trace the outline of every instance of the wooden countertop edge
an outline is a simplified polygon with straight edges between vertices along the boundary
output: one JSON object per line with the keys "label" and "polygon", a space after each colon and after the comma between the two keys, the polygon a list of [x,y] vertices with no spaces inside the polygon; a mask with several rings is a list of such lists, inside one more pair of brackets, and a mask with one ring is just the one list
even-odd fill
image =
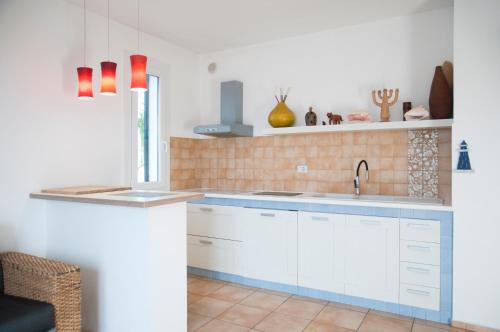
{"label": "wooden countertop edge", "polygon": [[62,201],[80,203],[118,206],[131,207],[146,208],[177,203],[187,201],[198,200],[203,198],[205,194],[199,193],[180,193],[172,197],[168,196],[168,198],[153,199],[146,201],[129,201],[121,199],[103,198],[87,197],[83,195],[78,197],[70,195],[39,193],[30,193],[30,198],[35,199]]}

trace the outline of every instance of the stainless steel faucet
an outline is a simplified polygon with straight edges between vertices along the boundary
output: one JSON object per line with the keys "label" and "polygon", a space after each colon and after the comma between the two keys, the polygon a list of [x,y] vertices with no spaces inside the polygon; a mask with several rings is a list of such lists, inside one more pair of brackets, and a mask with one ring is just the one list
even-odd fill
{"label": "stainless steel faucet", "polygon": [[361,166],[364,162],[366,168],[366,172],[365,176],[367,183],[369,179],[369,173],[368,164],[366,160],[361,160],[358,165],[357,167],[356,174],[354,181],[354,183],[355,195],[358,196],[360,195],[360,190],[359,171]]}

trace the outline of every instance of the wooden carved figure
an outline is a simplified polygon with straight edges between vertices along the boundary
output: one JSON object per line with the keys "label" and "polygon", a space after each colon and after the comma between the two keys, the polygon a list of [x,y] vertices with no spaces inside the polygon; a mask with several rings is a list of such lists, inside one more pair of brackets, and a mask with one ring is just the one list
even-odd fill
{"label": "wooden carved figure", "polygon": [[330,125],[335,124],[341,124],[341,123],[343,120],[341,115],[334,114],[330,112],[331,113],[327,113],[327,116],[329,120],[329,123]]}
{"label": "wooden carved figure", "polygon": [[[393,89],[389,90],[385,89],[383,91],[379,90],[378,91],[372,90],[372,97],[373,101],[377,106],[381,107],[380,120],[386,122],[390,120],[390,115],[389,108],[393,106],[397,103],[399,96],[399,89],[395,89],[395,95]],[[380,100],[381,101],[377,101],[377,95]],[[394,93],[394,98],[390,101],[393,96]]]}

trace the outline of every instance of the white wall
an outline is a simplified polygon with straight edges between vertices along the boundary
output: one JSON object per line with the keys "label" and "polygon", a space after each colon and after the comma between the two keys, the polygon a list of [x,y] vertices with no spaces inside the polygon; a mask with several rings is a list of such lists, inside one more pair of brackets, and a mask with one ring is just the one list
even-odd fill
{"label": "white wall", "polygon": [[[435,66],[452,57],[453,10],[449,8],[430,12],[306,35],[248,47],[203,55],[201,62],[201,116],[204,123],[219,122],[219,82],[225,80],[237,79],[244,82],[244,121],[255,126],[256,133],[267,126],[267,116],[274,106],[273,87],[280,84],[293,86],[287,103],[297,115],[299,125],[304,125],[304,114],[312,105],[324,120],[328,111],[345,114],[358,110],[366,110],[372,112],[375,120],[379,118],[378,112],[371,100],[371,89],[400,88],[400,101],[392,110],[392,119],[397,120],[402,119],[401,101],[412,101],[415,105],[428,103],[428,96]],[[215,74],[208,74],[207,65],[215,61],[219,67]]]}
{"label": "white wall", "polygon": [[[133,29],[111,22],[111,57],[118,62],[118,83],[119,95],[115,97],[100,96],[98,92],[100,71],[99,62],[106,58],[106,18],[88,13],[88,64],[94,68],[94,101],[83,101],[76,99],[76,67],[82,65],[82,9],[61,0],[1,0],[0,5],[0,237],[0,251],[14,249],[43,255],[45,251],[45,223],[43,219],[43,206],[41,202],[28,199],[29,193],[47,187],[89,184],[127,184],[124,169],[125,132],[123,96],[119,91],[129,82],[122,82],[123,72],[129,69],[129,60],[125,56],[125,51],[135,51],[137,33]],[[171,111],[172,135],[190,135],[192,127],[198,120],[199,115],[197,107],[198,65],[199,57],[193,53],[146,34],[142,41],[142,49],[145,54],[168,64],[170,74],[169,107]]]}
{"label": "white wall", "polygon": [[[500,216],[498,207],[500,194],[500,150],[497,145],[499,141],[500,119],[499,99],[500,87],[500,2],[496,0],[455,0],[454,54],[455,62],[455,118],[453,130],[453,144],[456,148],[463,138],[469,143],[472,167],[476,170],[473,174],[453,174],[454,228],[454,282],[453,319],[459,321],[500,329]],[[454,162],[456,166],[457,154],[455,150]]]}

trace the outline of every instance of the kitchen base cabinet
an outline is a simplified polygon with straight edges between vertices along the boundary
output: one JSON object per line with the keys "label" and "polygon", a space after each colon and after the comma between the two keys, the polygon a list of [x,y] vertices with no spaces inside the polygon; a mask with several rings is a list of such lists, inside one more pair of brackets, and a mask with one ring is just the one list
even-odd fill
{"label": "kitchen base cabinet", "polygon": [[238,275],[242,273],[241,266],[241,242],[204,237],[188,235],[187,260],[188,266]]}
{"label": "kitchen base cabinet", "polygon": [[344,288],[345,240],[345,228],[346,216],[339,214],[318,213],[306,212],[299,212],[298,217],[298,285],[304,287],[338,293],[343,294],[345,290]]}
{"label": "kitchen base cabinet", "polygon": [[247,208],[242,213],[243,221],[244,263],[244,273],[245,277],[292,285],[297,285],[297,211],[291,211]]}
{"label": "kitchen base cabinet", "polygon": [[398,303],[399,296],[399,220],[395,218],[356,216],[346,216],[345,283],[345,294],[354,296],[388,302]]}

